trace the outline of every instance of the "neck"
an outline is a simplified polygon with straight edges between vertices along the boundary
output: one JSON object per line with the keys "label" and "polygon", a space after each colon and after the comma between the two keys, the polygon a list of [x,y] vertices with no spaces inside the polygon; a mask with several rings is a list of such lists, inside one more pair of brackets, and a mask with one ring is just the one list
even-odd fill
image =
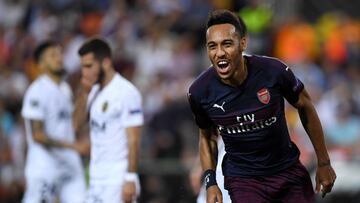
{"label": "neck", "polygon": [[224,82],[229,85],[234,87],[239,86],[244,82],[247,77],[248,72],[246,63],[246,59],[242,56],[240,63],[239,70],[235,73],[234,77],[231,78],[225,81]]}
{"label": "neck", "polygon": [[105,87],[113,78],[114,77],[116,72],[115,71],[113,68],[108,69],[110,70],[105,71],[103,80],[100,83],[101,88]]}
{"label": "neck", "polygon": [[61,84],[60,83],[62,79],[62,77],[53,73],[50,71],[45,71],[45,73],[48,77],[49,75],[49,78],[57,84]]}

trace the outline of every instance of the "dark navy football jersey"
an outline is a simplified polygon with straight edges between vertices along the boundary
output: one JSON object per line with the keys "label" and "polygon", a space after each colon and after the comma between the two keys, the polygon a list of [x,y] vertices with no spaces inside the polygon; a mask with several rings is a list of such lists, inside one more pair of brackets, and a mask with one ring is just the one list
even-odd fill
{"label": "dark navy football jersey", "polygon": [[300,92],[304,89],[303,84],[292,72],[285,64],[274,58],[259,56],[244,56],[247,62],[248,76],[241,85],[236,87],[230,86],[222,82],[218,76],[215,69],[211,67],[205,71],[194,81],[189,90],[188,97],[196,122],[199,127],[204,129],[216,126],[224,141],[226,154],[222,164],[224,176],[241,176],[245,177],[263,175],[270,175],[285,169],[293,164],[298,160],[300,152],[296,146],[290,139],[285,118],[284,105],[284,98],[291,104],[297,103]]}

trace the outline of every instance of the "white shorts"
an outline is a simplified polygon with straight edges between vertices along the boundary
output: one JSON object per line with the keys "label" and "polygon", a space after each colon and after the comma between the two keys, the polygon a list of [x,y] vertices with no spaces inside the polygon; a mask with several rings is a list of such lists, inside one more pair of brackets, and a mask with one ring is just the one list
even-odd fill
{"label": "white shorts", "polygon": [[85,197],[86,189],[85,181],[83,175],[69,175],[63,174],[63,176],[57,177],[26,177],[26,189],[23,200],[23,203],[51,202],[53,202],[57,197],[61,203],[83,203]]}
{"label": "white shorts", "polygon": [[[86,203],[123,203],[122,197],[121,196],[123,183],[122,182],[118,184],[111,183],[113,184],[90,184],[90,186],[86,196]],[[140,193],[140,185],[138,181],[135,182],[136,185],[137,195],[138,197]],[[132,202],[134,203],[138,202],[136,200]]]}

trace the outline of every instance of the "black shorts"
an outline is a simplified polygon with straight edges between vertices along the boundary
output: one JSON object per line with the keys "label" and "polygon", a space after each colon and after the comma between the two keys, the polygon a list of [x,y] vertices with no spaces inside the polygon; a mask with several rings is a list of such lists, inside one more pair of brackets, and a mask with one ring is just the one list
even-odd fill
{"label": "black shorts", "polygon": [[224,184],[226,191],[227,189],[233,203],[307,203],[311,203],[315,202],[315,194],[309,174],[305,167],[299,162],[285,170],[280,172],[277,174],[269,176],[264,176],[247,178],[241,177],[225,177]]}

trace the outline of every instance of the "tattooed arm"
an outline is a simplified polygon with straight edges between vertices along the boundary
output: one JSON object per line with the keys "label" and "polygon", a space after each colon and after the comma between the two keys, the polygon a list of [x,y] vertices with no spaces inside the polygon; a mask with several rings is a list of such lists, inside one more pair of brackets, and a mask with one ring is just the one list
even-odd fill
{"label": "tattooed arm", "polygon": [[73,145],[69,143],[61,141],[56,140],[49,137],[45,134],[44,129],[43,122],[39,120],[30,120],[32,132],[32,136],[34,141],[45,146],[46,147],[56,147],[69,148],[73,148]]}
{"label": "tattooed arm", "polygon": [[303,126],[309,137],[314,147],[317,158],[318,165],[316,177],[316,191],[319,192],[322,185],[322,196],[324,197],[327,193],[331,192],[332,187],[336,178],[336,175],[331,165],[328,153],[326,148],[324,139],[324,135],[321,124],[314,106],[309,95],[305,89],[299,94],[299,99],[295,105],[294,105],[298,110],[299,115]]}

